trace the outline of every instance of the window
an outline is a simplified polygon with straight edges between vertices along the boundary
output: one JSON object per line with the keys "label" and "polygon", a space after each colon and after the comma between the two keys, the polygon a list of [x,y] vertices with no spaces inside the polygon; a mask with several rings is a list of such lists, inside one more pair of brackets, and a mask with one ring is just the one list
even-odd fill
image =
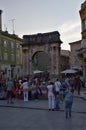
{"label": "window", "polygon": [[81,47],[84,48],[86,48],[86,39],[83,39],[81,43]]}
{"label": "window", "polygon": [[16,57],[16,63],[19,64],[20,60],[19,54],[17,54]]}
{"label": "window", "polygon": [[83,20],[82,23],[82,31],[86,30],[86,20]]}
{"label": "window", "polygon": [[16,48],[19,49],[20,47],[19,43],[16,43]]}
{"label": "window", "polygon": [[4,41],[4,47],[7,47],[8,42],[5,40]]}
{"label": "window", "polygon": [[4,73],[7,74],[7,69],[6,67]]}
{"label": "window", "polygon": [[49,34],[48,39],[51,40],[52,38],[51,34],[50,36]]}
{"label": "window", "polygon": [[14,61],[14,54],[11,54],[11,61]]}
{"label": "window", "polygon": [[14,42],[11,42],[11,48],[14,48]]}
{"label": "window", "polygon": [[85,31],[86,29],[86,19],[85,21]]}
{"label": "window", "polygon": [[18,74],[20,71],[19,67],[17,70]]}
{"label": "window", "polygon": [[8,59],[8,53],[4,53],[4,60],[7,61]]}

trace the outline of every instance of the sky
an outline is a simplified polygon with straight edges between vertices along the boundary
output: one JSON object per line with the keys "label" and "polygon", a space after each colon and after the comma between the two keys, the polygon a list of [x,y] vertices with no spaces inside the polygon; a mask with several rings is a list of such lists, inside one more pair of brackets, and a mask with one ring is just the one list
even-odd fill
{"label": "sky", "polygon": [[9,33],[13,33],[14,30],[15,34],[22,38],[23,38],[23,35],[27,35],[41,33],[45,33],[49,32],[58,31],[60,34],[60,39],[61,39],[63,43],[62,42],[61,48],[66,50],[70,50],[70,46],[69,43],[74,42],[81,39],[81,21],[79,13],[80,8],[81,10],[81,4],[86,0],[0,0],[0,9],[3,10],[2,17],[2,30],[4,31],[7,29]]}

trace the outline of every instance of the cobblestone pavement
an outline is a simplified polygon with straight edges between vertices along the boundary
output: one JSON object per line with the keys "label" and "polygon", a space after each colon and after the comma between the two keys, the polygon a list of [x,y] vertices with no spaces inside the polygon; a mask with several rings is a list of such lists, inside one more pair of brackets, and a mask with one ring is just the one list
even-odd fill
{"label": "cobblestone pavement", "polygon": [[61,108],[60,111],[48,111],[48,101],[46,100],[30,100],[26,103],[21,100],[16,99],[14,103],[15,104],[7,104],[7,101],[5,100],[0,100],[0,130],[70,130],[86,130],[86,102],[84,94],[83,96],[84,98],[80,97],[82,96],[77,96],[77,92],[74,97],[74,100],[72,110],[72,117],[68,119],[65,118],[64,106],[64,102],[59,104]]}

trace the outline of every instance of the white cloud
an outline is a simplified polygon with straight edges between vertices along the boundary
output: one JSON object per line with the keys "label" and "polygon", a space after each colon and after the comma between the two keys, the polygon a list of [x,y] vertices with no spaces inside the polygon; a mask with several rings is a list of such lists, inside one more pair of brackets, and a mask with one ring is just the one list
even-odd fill
{"label": "white cloud", "polygon": [[80,32],[72,32],[74,33],[65,34],[62,36],[65,41],[68,40],[66,41],[71,41],[71,43],[73,39],[73,41],[77,40],[80,40],[81,35]]}
{"label": "white cloud", "polygon": [[80,21],[69,21],[65,23],[64,23],[60,26],[59,27],[59,31],[64,34],[64,33],[68,33],[67,32],[75,30],[75,28],[81,27],[80,26]]}
{"label": "white cloud", "polygon": [[59,31],[61,35],[61,40],[63,41],[62,48],[65,49],[65,46],[69,51],[69,44],[68,43],[76,41],[81,39],[81,32],[80,28],[81,30],[81,25],[80,21],[69,21],[65,23],[64,23],[60,26],[59,27]]}

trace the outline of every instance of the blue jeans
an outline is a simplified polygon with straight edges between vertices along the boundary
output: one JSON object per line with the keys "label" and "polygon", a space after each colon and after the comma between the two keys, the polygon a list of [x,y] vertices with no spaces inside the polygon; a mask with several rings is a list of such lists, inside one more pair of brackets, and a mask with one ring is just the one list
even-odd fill
{"label": "blue jeans", "polygon": [[56,104],[55,108],[58,109],[60,109],[60,105],[59,107],[60,101],[60,96],[58,95],[56,95]]}
{"label": "blue jeans", "polygon": [[70,102],[66,101],[65,104],[65,110],[67,117],[68,115],[71,116],[71,114],[72,102]]}

